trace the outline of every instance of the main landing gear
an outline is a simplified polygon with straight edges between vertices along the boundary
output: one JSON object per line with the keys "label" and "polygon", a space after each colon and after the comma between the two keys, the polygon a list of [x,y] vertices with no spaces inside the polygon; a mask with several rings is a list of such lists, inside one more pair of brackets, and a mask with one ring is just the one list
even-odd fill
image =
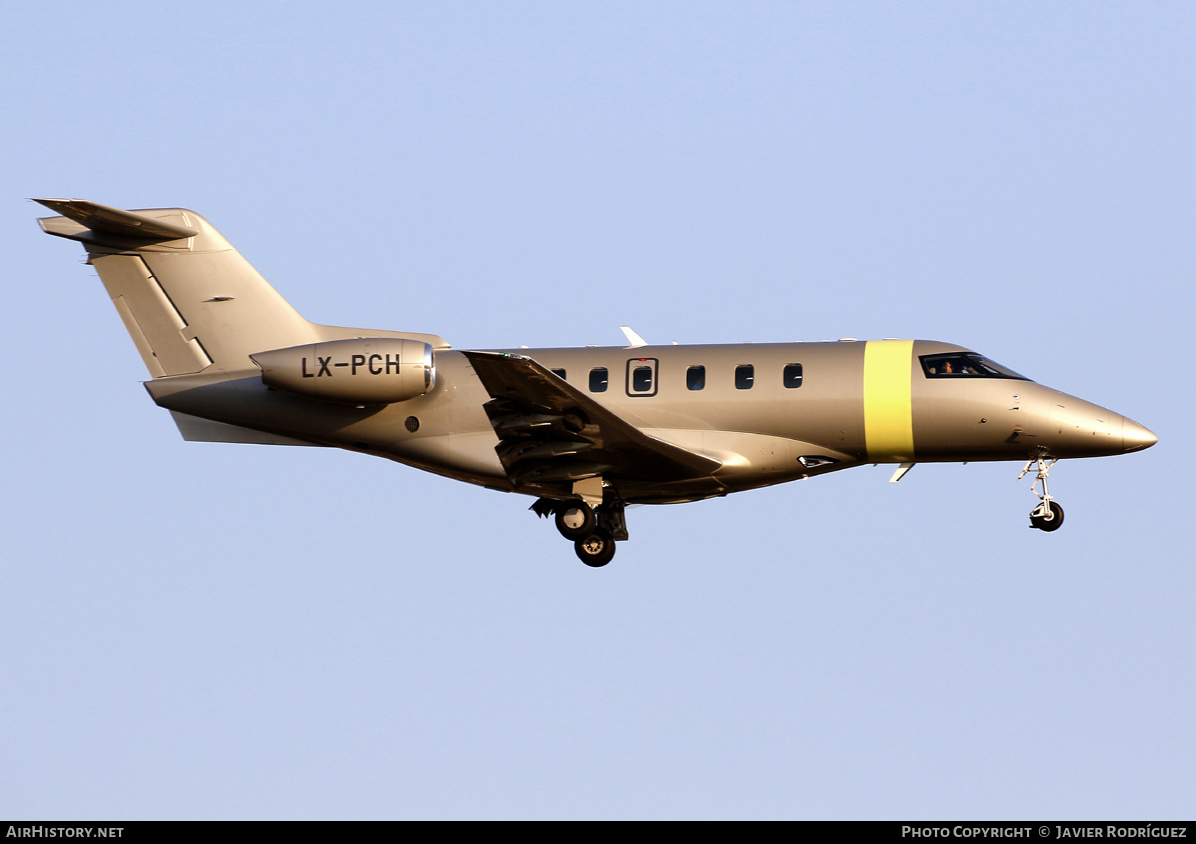
{"label": "main landing gear", "polygon": [[576,555],[582,562],[591,567],[603,567],[613,559],[616,549],[616,541],[625,541],[628,537],[624,516],[624,504],[617,499],[594,508],[583,501],[541,498],[532,505],[531,509],[541,517],[553,516],[558,531],[564,538],[573,542]]}
{"label": "main landing gear", "polygon": [[[1052,532],[1060,528],[1064,520],[1064,510],[1049,494],[1048,485],[1049,469],[1058,459],[1052,459],[1048,462],[1041,456],[1029,460],[1019,476],[1019,482],[1036,464],[1037,468],[1035,480],[1031,488],[1040,500],[1040,504],[1030,513],[1030,527],[1047,532]],[[1043,490],[1038,492],[1037,487],[1040,482]]]}

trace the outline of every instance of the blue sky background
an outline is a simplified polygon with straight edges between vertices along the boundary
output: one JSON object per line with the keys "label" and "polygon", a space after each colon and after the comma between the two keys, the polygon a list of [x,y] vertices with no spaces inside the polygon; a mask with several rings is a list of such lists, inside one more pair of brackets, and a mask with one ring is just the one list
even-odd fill
{"label": "blue sky background", "polygon": [[[0,672],[0,816],[57,818],[1192,818],[1196,644],[1191,378],[1196,155],[1196,7],[1183,3],[169,3],[90,2],[10,7],[0,37],[0,242],[8,258],[0,326],[3,358]],[[607,569],[588,570],[524,498],[492,493],[370,458],[329,450],[186,443],[138,383],[148,376],[78,245],[40,234],[30,196],[80,197],[123,207],[188,206],[207,216],[304,315],[319,322],[439,333],[457,348],[621,344],[620,323],[656,342],[724,342],[900,336],[961,342],[1044,383],[1115,409],[1153,429],[1161,443],[1141,455],[1059,463],[1051,478],[1068,523],[1055,535],[1026,529],[1034,499],[1014,464],[922,465],[891,486],[891,467],[867,468],[714,501],[628,512],[632,537]]]}

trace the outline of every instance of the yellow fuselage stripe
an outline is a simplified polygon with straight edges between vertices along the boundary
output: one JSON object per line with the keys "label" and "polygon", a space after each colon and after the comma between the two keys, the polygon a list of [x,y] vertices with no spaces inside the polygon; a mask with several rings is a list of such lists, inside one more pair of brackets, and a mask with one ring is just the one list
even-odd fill
{"label": "yellow fuselage stripe", "polygon": [[911,389],[913,341],[867,341],[865,351],[864,374],[864,414],[866,446],[869,460],[886,461],[912,461],[914,457]]}

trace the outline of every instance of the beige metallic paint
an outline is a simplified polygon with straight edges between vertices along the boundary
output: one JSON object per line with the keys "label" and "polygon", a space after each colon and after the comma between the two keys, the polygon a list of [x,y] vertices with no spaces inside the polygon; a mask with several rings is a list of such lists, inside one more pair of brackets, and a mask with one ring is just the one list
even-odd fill
{"label": "beige metallic paint", "polygon": [[[568,496],[569,484],[532,486],[517,490],[494,451],[500,442],[483,407],[494,399],[467,358],[435,335],[321,326],[303,319],[201,216],[181,208],[126,212],[75,200],[39,200],[68,216],[40,220],[45,232],[82,242],[154,379],[145,384],[155,402],[188,420],[211,420],[210,429],[188,422],[190,434],[234,441],[307,442],[365,452],[488,488]],[[625,500],[661,503],[689,500],[788,481],[875,461],[907,462],[909,454],[870,455],[865,428],[865,341],[841,342],[505,350],[568,374],[557,401],[594,402],[610,415],[593,436],[626,424],[647,437],[642,455],[655,459],[653,448],[693,454],[695,467],[708,457],[715,468],[666,481],[653,479],[622,464],[604,474]],[[1114,454],[1150,447],[1154,434],[1116,413],[1030,381],[995,378],[930,379],[921,372],[919,355],[968,350],[935,341],[915,341],[910,351],[909,412],[916,461],[1026,460],[1035,456],[1074,457]],[[435,346],[436,380],[427,394],[389,405],[358,407],[308,399],[269,389],[249,355],[285,348],[362,337],[403,339]],[[625,381],[639,358],[652,359],[656,369],[652,395],[630,395]],[[798,389],[784,388],[781,371],[790,363],[802,363],[805,378]],[[609,390],[589,393],[588,373],[595,366],[609,370]],[[753,388],[736,390],[733,372],[741,363],[756,367]],[[694,364],[706,367],[706,389],[688,391],[685,371]],[[803,457],[835,461],[808,469],[798,459]],[[411,416],[419,421],[415,432],[407,427]]]}

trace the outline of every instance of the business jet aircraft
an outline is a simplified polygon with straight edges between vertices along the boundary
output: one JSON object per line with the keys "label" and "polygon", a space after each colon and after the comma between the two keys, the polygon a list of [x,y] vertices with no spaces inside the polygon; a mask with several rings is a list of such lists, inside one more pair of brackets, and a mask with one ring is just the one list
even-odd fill
{"label": "business jet aircraft", "polygon": [[970,349],[943,342],[899,340],[654,347],[627,328],[628,347],[482,351],[455,351],[436,335],[318,325],[302,318],[202,216],[180,208],[126,211],[83,200],[37,199],[60,216],[39,219],[44,232],[82,242],[153,379],[144,384],[156,404],[170,410],[185,440],[331,446],[368,453],[483,487],[537,497],[531,509],[554,520],[586,565],[604,566],[627,535],[625,505],[687,502],[809,477],[868,463],[896,463],[895,482],[917,462],[1023,461],[1039,503],[1030,514],[1031,526],[1047,532],[1061,527],[1065,513],[1048,491],[1048,469],[1060,458],[1107,456],[1146,449],[1158,440],[1147,428],[1102,407],[1040,385]]}

